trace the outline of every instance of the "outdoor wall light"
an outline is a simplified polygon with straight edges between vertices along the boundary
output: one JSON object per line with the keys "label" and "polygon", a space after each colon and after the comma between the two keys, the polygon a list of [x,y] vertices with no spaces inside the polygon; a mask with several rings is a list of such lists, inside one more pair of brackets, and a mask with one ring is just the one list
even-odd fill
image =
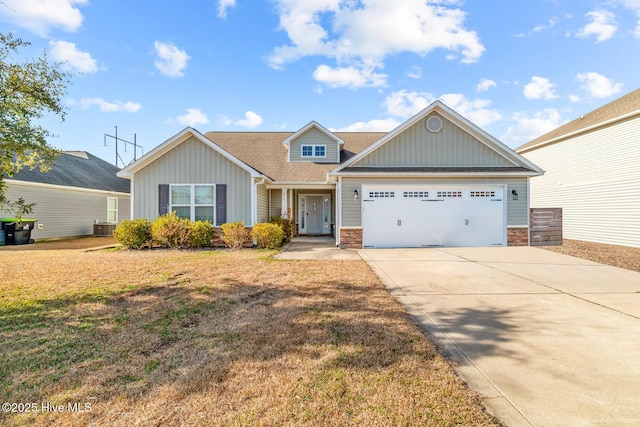
{"label": "outdoor wall light", "polygon": [[354,188],[353,193],[354,200],[358,200],[359,196],[359,193],[357,189],[355,189]]}
{"label": "outdoor wall light", "polygon": [[518,200],[518,194],[516,190],[514,189],[513,188],[511,192],[512,196],[513,201],[514,200]]}

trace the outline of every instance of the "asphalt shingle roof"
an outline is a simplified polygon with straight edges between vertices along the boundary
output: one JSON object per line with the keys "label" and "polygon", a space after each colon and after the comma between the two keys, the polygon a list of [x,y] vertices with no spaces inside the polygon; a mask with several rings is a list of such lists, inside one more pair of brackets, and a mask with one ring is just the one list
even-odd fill
{"label": "asphalt shingle roof", "polygon": [[519,153],[530,150],[533,147],[544,144],[545,142],[558,139],[562,137],[605,122],[635,111],[640,111],[640,88],[629,93],[564,125],[525,144],[514,150]]}
{"label": "asphalt shingle roof", "polygon": [[[338,163],[287,162],[287,149],[283,143],[284,140],[294,134],[294,132],[207,132],[204,136],[243,162],[275,181],[294,182],[326,182],[326,174],[337,167]],[[341,163],[352,157],[383,137],[387,133],[379,132],[335,132],[335,134],[345,142],[342,148]]]}
{"label": "asphalt shingle roof", "polygon": [[25,168],[16,173],[11,179],[22,181],[48,184],[83,188],[128,193],[130,192],[130,181],[116,176],[119,169],[115,166],[89,153],[82,151],[68,151],[62,153],[56,158],[50,171],[46,173],[40,172],[38,168],[32,170]]}

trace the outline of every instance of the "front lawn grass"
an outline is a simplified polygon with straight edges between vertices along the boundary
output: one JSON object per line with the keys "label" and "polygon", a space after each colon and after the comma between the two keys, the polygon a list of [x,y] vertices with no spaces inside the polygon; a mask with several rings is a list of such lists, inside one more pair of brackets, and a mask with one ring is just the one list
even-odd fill
{"label": "front lawn grass", "polygon": [[485,411],[477,395],[469,391],[390,295],[363,261],[275,261],[264,251],[209,252],[157,251],[33,251],[3,252],[0,269],[0,394],[2,402],[73,405],[92,411],[70,412],[0,413],[0,425],[450,425],[498,425]]}

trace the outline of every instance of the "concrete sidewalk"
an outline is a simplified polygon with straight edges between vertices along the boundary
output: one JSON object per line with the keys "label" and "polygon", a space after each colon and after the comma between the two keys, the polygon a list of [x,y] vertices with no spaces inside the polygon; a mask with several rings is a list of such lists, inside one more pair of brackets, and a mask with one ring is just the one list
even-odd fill
{"label": "concrete sidewalk", "polygon": [[337,248],[335,242],[335,238],[331,236],[325,237],[294,237],[291,242],[285,245],[281,250],[280,254],[275,256],[276,259],[289,260],[362,260],[357,251]]}
{"label": "concrete sidewalk", "polygon": [[640,420],[640,274],[530,247],[479,248],[362,250],[360,254],[435,341],[443,353],[458,364],[457,370],[470,387],[480,392],[489,411],[509,426],[638,426]]}

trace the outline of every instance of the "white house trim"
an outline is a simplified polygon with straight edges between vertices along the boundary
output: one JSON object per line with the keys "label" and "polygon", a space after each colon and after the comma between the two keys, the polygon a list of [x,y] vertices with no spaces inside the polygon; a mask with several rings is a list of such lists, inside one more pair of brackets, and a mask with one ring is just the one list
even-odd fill
{"label": "white house trim", "polygon": [[354,164],[374,151],[432,113],[437,112],[472,135],[479,141],[507,160],[515,166],[521,166],[531,170],[537,174],[543,175],[543,171],[523,157],[517,154],[511,150],[505,145],[445,105],[442,101],[436,100],[429,106],[409,119],[376,142],[359,153],[333,170],[330,174],[342,174],[343,170]]}
{"label": "white house trim", "polygon": [[631,118],[635,116],[640,115],[640,110],[636,110],[631,112],[587,127],[571,132],[564,134],[559,136],[522,149],[517,152],[521,153],[525,153],[553,143],[579,135],[583,133],[587,133],[598,128],[607,126],[626,119]]}
{"label": "white house trim", "polygon": [[264,176],[254,169],[214,143],[192,127],[187,127],[136,161],[121,170],[117,174],[118,177],[132,179],[135,173],[165,154],[192,136],[236,165],[250,174],[251,178],[263,178]]}

